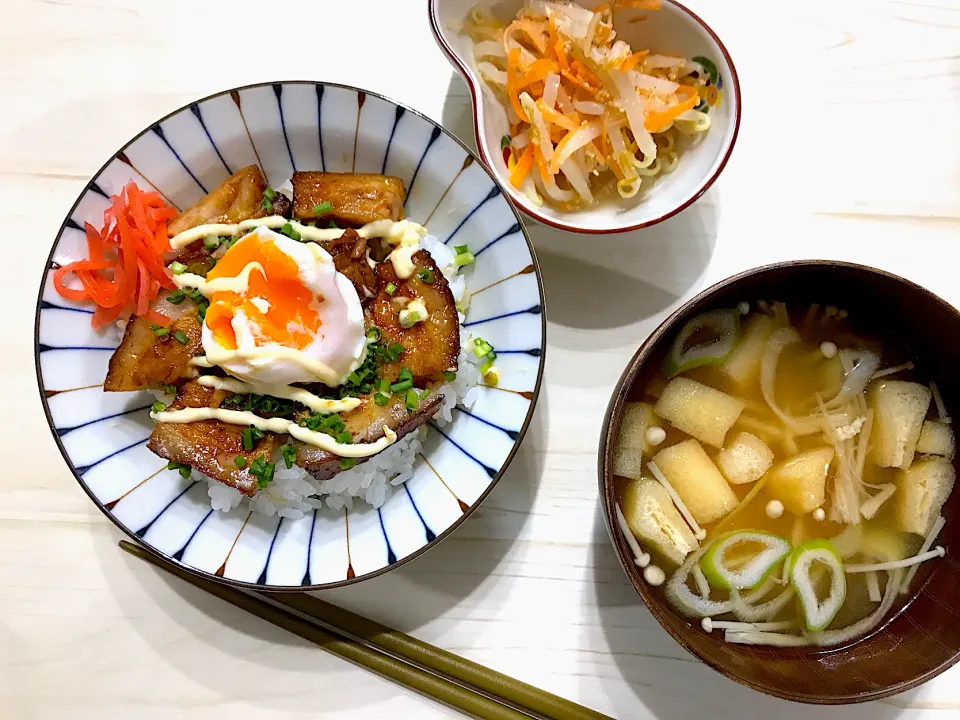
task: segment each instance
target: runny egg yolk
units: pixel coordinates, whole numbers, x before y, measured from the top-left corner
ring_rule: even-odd
[[[233,323],[236,314],[241,313],[247,318],[256,345],[276,344],[300,350],[306,348],[314,339],[322,323],[317,308],[324,299],[303,284],[297,262],[277,246],[271,239],[252,234],[228,251],[207,275],[207,280],[237,277],[250,263],[259,263],[264,272],[255,269],[250,274],[246,292],[220,291],[212,294],[205,321],[216,342],[225,349],[236,350],[238,345]]]

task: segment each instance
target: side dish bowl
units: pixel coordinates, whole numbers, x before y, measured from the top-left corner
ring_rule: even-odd
[[[709,111],[712,125],[699,142],[681,155],[679,165],[672,173],[661,175],[647,196],[625,200],[607,201],[575,212],[565,212],[545,204],[538,204],[512,186],[501,148],[501,139],[510,133],[506,109],[480,76],[473,54],[471,39],[458,31],[472,7],[479,6],[508,22],[524,4],[524,0],[430,0],[429,13],[431,28],[440,47],[464,78],[472,97],[474,126],[480,156],[493,171],[495,179],[511,200],[529,216],[542,223],[571,232],[594,234],[618,233],[650,226],[669,218],[691,205],[713,184],[727,163],[739,133],[741,102],[739,79],[730,54],[718,36],[700,17],[678,2],[665,0],[659,10],[618,9],[613,17],[618,39],[624,40],[634,48],[652,48],[690,58],[702,56],[713,62],[718,72],[717,95]],[[579,3],[588,8],[600,5],[596,0]]]
[[[627,401],[638,399],[650,378],[657,376],[674,337],[688,320],[706,311],[736,307],[740,302],[783,301],[790,307],[806,307],[814,303],[842,308],[866,325],[881,330],[888,341],[903,348],[929,376],[937,379],[946,407],[960,404],[960,385],[954,369],[960,355],[960,312],[922,287],[889,273],[855,264],[811,260],[783,263],[750,270],[721,282],[698,295],[667,319],[641,346],[625,370],[613,394],[601,434],[599,457],[599,484],[604,517],[619,560],[633,586],[657,620],[686,649],[724,675],[748,687],[789,700],[820,704],[841,704],[880,699],[914,687],[944,671],[960,659],[960,627],[955,599],[960,595],[960,568],[953,553],[959,534],[960,495],[952,494],[942,512],[947,522],[937,542],[946,548],[946,558],[922,568],[907,604],[864,638],[836,647],[776,647],[727,643],[722,632],[705,633],[699,621],[682,617],[665,598],[663,590],[646,583],[617,520],[613,457]]]
[[[476,509],[505,472],[529,425],[542,379],[546,327],[542,286],[534,251],[516,212],[482,163],[442,127],[407,107],[366,91],[331,83],[277,82],[241,87],[198,100],[157,121],[120,148],[93,177],[70,210],[53,245],[41,282],[36,315],[36,369],[44,410],[61,453],[83,489],[118,528],[155,553],[195,573],[232,584],[277,591],[334,587],[379,575],[421,554],[452,532]],[[431,423],[411,477],[378,509],[358,499],[350,508],[318,508],[300,519],[251,513],[246,509],[212,510],[205,482],[193,482],[146,449],[153,398],[148,392],[103,392],[103,382],[118,336],[90,329],[90,309],[58,296],[51,279],[54,268],[85,256],[84,222],[100,227],[108,198],[133,180],[143,189],[155,189],[182,211],[239,169],[258,164],[272,187],[280,187],[296,170],[381,173],[400,177],[406,186],[406,217],[423,224],[442,242],[468,243],[476,258],[466,283],[473,296],[463,326],[476,328],[498,351],[499,385],[477,385],[478,398],[469,411],[459,407],[443,430]]]

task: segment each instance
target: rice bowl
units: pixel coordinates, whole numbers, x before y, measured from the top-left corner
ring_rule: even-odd
[[[377,96],[331,84],[282,83],[253,86],[215,95],[165,118],[133,139],[99,171],[70,212],[53,251],[40,294],[37,319],[37,369],[44,406],[60,449],[85,492],[129,536],[190,570],[229,582],[273,589],[336,586],[378,574],[420,554],[459,525],[488,494],[514,455],[529,423],[542,375],[545,324],[542,290],[532,249],[514,210],[496,189],[486,169],[459,143],[427,119]],[[106,198],[132,180],[159,191],[176,208],[190,207],[209,188],[259,154],[266,180],[277,189],[298,168],[322,168],[329,172],[382,172],[401,177],[409,190],[405,208],[409,217],[426,222],[438,241],[422,238],[437,267],[448,266],[457,246],[468,243],[478,258],[468,270],[473,297],[457,318],[468,329],[460,334],[469,352],[459,354],[457,380],[437,387],[435,412],[428,428],[401,437],[363,465],[320,479],[277,463],[268,492],[239,502],[235,490],[192,469],[162,467],[147,448],[155,399],[144,392],[104,393],[99,384],[117,339],[83,320],[87,307],[60,297],[52,285],[56,269],[84,257],[83,223],[98,222]],[[471,334],[500,351],[498,386],[479,382],[483,361],[470,351]],[[177,147],[191,125],[210,136],[176,162],[170,147],[156,145],[160,132]],[[270,109],[284,108],[265,124],[243,128],[251,113]],[[467,280],[450,272],[449,288],[459,298],[466,298]],[[287,135],[292,153],[276,154],[272,149]],[[357,148],[357,157],[336,155],[334,147]]]

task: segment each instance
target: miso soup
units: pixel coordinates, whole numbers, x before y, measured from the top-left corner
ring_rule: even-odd
[[[694,317],[677,334],[658,374],[645,384],[642,400],[627,403],[614,460],[620,524],[649,583],[663,583],[667,599],[682,614],[700,620],[705,631],[724,630],[727,641],[779,645],[837,645],[866,634],[907,597],[919,564],[945,555],[935,541],[945,522],[940,512],[954,486],[955,431],[935,385],[896,345],[862,330],[841,308],[795,308],[761,302],[755,307],[716,310]]]

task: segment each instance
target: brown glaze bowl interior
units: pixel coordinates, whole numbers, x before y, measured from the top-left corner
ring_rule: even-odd
[[[601,434],[599,477],[604,516],[618,559],[639,595],[663,627],[685,648],[722,674],[756,690],[793,701],[823,704],[841,704],[875,700],[915,687],[955,664],[960,656],[960,568],[954,553],[960,533],[960,491],[953,492],[943,512],[947,522],[937,542],[948,551],[943,560],[923,564],[914,582],[915,594],[900,611],[867,637],[841,648],[776,648],[725,643],[721,632],[705,633],[697,621],[684,618],[668,604],[661,589],[647,586],[616,521],[614,506],[616,501],[612,462],[614,444],[618,436],[625,402],[640,398],[643,386],[657,373],[675,334],[686,321],[704,311],[735,306],[741,301],[784,301],[792,310],[816,303],[847,309],[855,324],[879,333],[886,343],[898,345],[916,362],[920,376],[936,380],[947,408],[960,413],[960,313],[945,301],[903,278],[865,266],[823,261],[799,261],[754,269],[721,282],[697,296],[668,318],[641,346],[626,369],[612,397]]]

